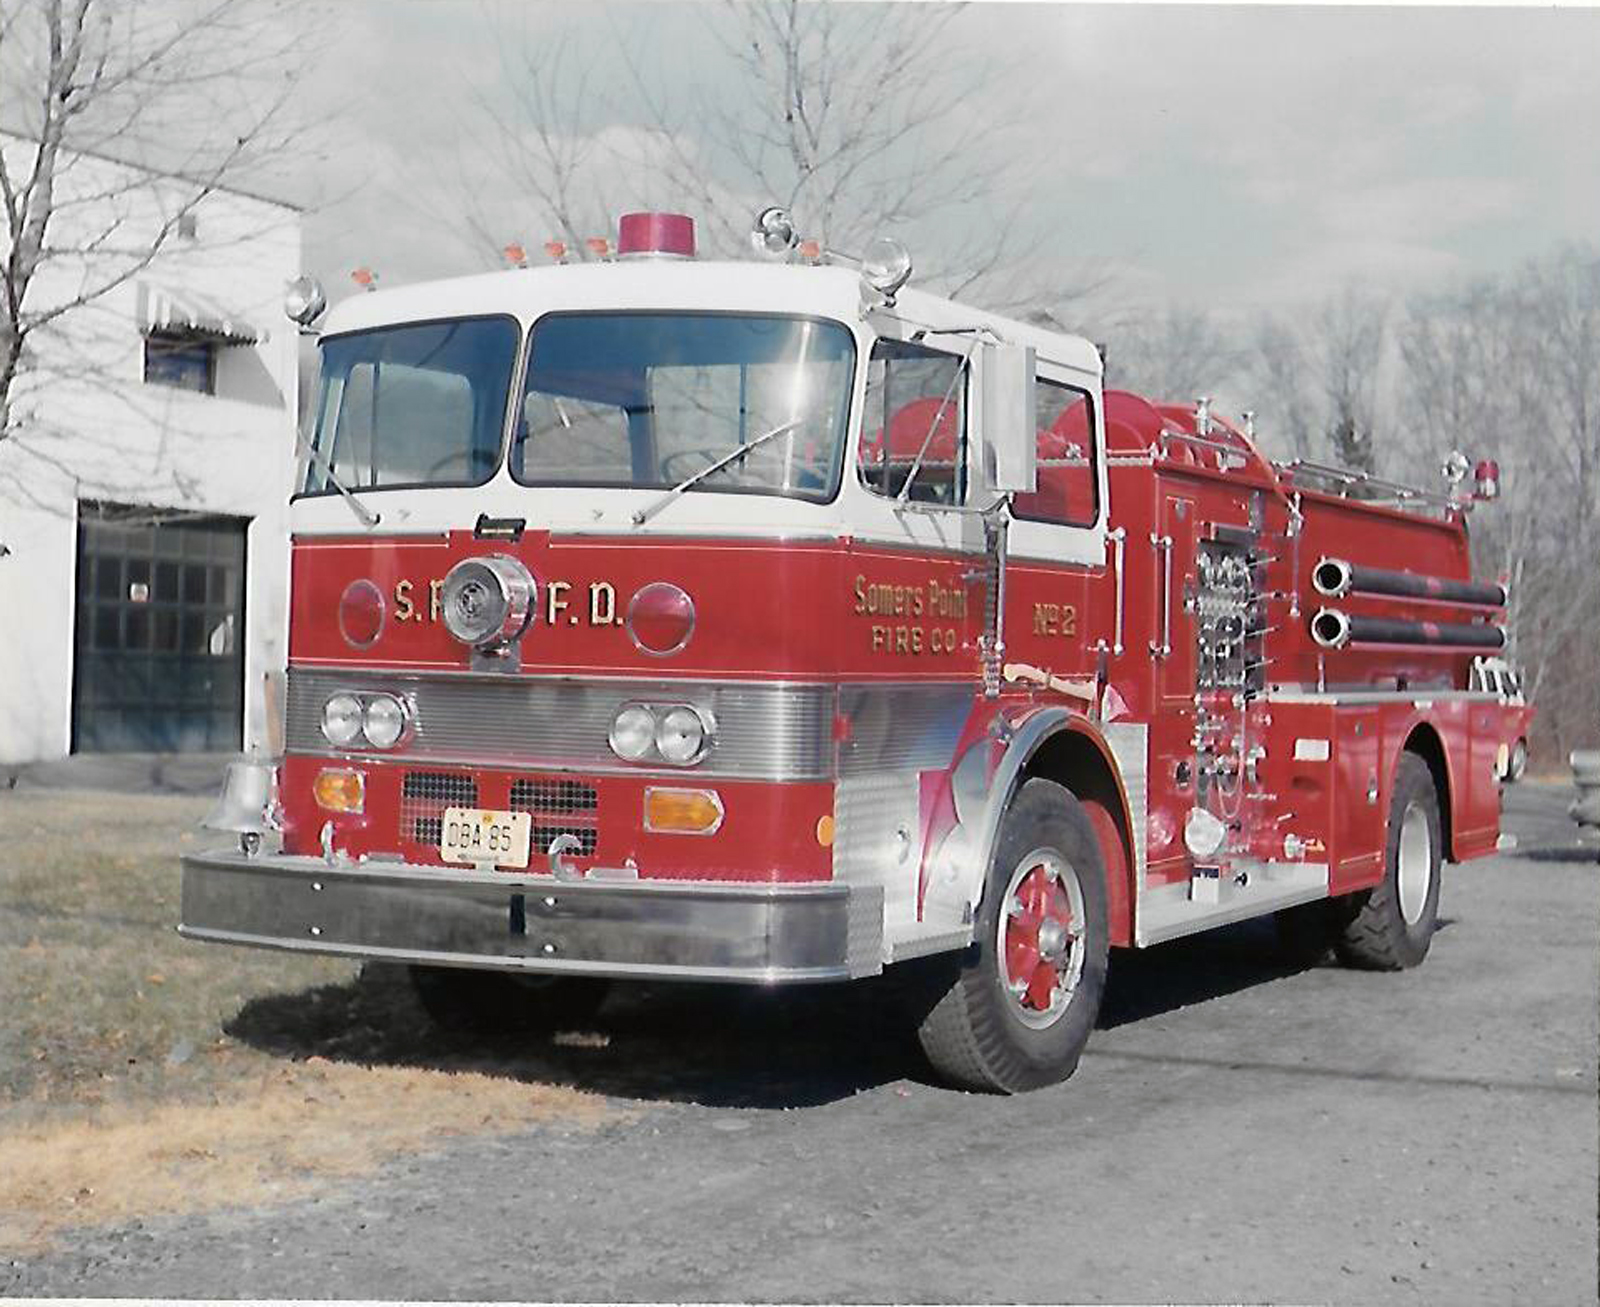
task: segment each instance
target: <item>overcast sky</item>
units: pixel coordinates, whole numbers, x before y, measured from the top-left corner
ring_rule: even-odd
[[[1568,9],[1180,7],[983,3],[969,6],[952,27],[951,60],[1011,68],[981,93],[1010,117],[1036,166],[996,207],[1017,199],[1054,234],[1039,256],[1073,255],[1113,269],[1117,294],[1239,311],[1288,307],[1356,278],[1400,292],[1464,275],[1499,272],[1562,241],[1600,240],[1600,9]],[[321,202],[306,223],[306,261],[341,294],[349,268],[367,262],[389,283],[472,269],[472,257],[426,216],[465,207],[445,163],[479,146],[461,133],[461,79],[476,79],[510,108],[497,76],[495,6],[441,0],[341,0],[339,41],[309,91],[330,131],[305,197]],[[606,53],[627,40],[643,43],[666,90],[720,75],[702,6],[669,2],[625,5],[589,1],[513,6],[534,41],[566,39],[597,56],[600,83],[621,85],[621,64]],[[593,132],[626,132],[643,119],[625,97],[609,96],[608,119],[585,124]],[[550,232],[507,231],[532,245]]]

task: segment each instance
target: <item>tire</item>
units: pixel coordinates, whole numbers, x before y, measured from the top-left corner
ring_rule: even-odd
[[[1512,783],[1520,781],[1526,772],[1528,757],[1527,743],[1525,739],[1518,739],[1513,746],[1511,751],[1506,779]]]
[[[1421,758],[1407,751],[1400,756],[1391,793],[1385,850],[1385,877],[1378,886],[1351,897],[1351,914],[1336,944],[1341,959],[1348,965],[1377,970],[1403,970],[1420,964],[1427,954],[1437,922],[1443,840],[1438,797],[1431,772]]]
[[[608,982],[591,978],[533,976],[475,969],[414,965],[409,968],[411,982],[421,1006],[435,1025],[448,1030],[466,1030],[476,1033],[549,1031],[572,1028],[593,1018],[607,994]]]
[[[1096,1020],[1107,970],[1108,936],[1105,873],[1096,834],[1082,807],[1064,787],[1036,778],[1023,783],[1004,816],[975,925],[975,943],[938,973],[936,994],[917,1031],[924,1051],[937,1073],[959,1087],[989,1092],[1014,1093],[1062,1081],[1073,1073]]]

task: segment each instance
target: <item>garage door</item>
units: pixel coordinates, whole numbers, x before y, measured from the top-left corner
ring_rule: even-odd
[[[103,504],[81,504],[79,520],[74,685],[74,750],[81,752],[146,751],[174,752],[235,751],[241,747],[245,541],[247,519],[207,515],[174,515],[170,511]]]

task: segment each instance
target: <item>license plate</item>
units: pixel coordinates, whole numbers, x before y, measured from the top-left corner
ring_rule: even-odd
[[[531,815],[525,812],[458,808],[447,808],[442,815],[440,852],[443,860],[450,862],[491,865],[501,867],[527,868],[529,862]]]

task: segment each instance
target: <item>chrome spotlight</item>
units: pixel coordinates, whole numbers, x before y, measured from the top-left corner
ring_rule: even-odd
[[[489,555],[460,561],[446,574],[441,593],[442,616],[447,629],[460,642],[486,651],[497,649],[518,639],[534,618],[538,585],[521,561],[506,555]]]
[[[314,276],[302,275],[288,283],[284,296],[283,309],[286,316],[301,327],[308,328],[320,318],[327,308],[326,294],[320,282]]]
[[[892,305],[896,294],[910,278],[913,268],[911,255],[902,243],[890,237],[878,237],[870,242],[860,261],[861,276],[864,282],[881,296],[885,305]]]
[[[757,253],[778,258],[798,248],[799,237],[791,217],[787,211],[777,206],[771,206],[762,210],[756,217],[751,233],[751,244]]]

